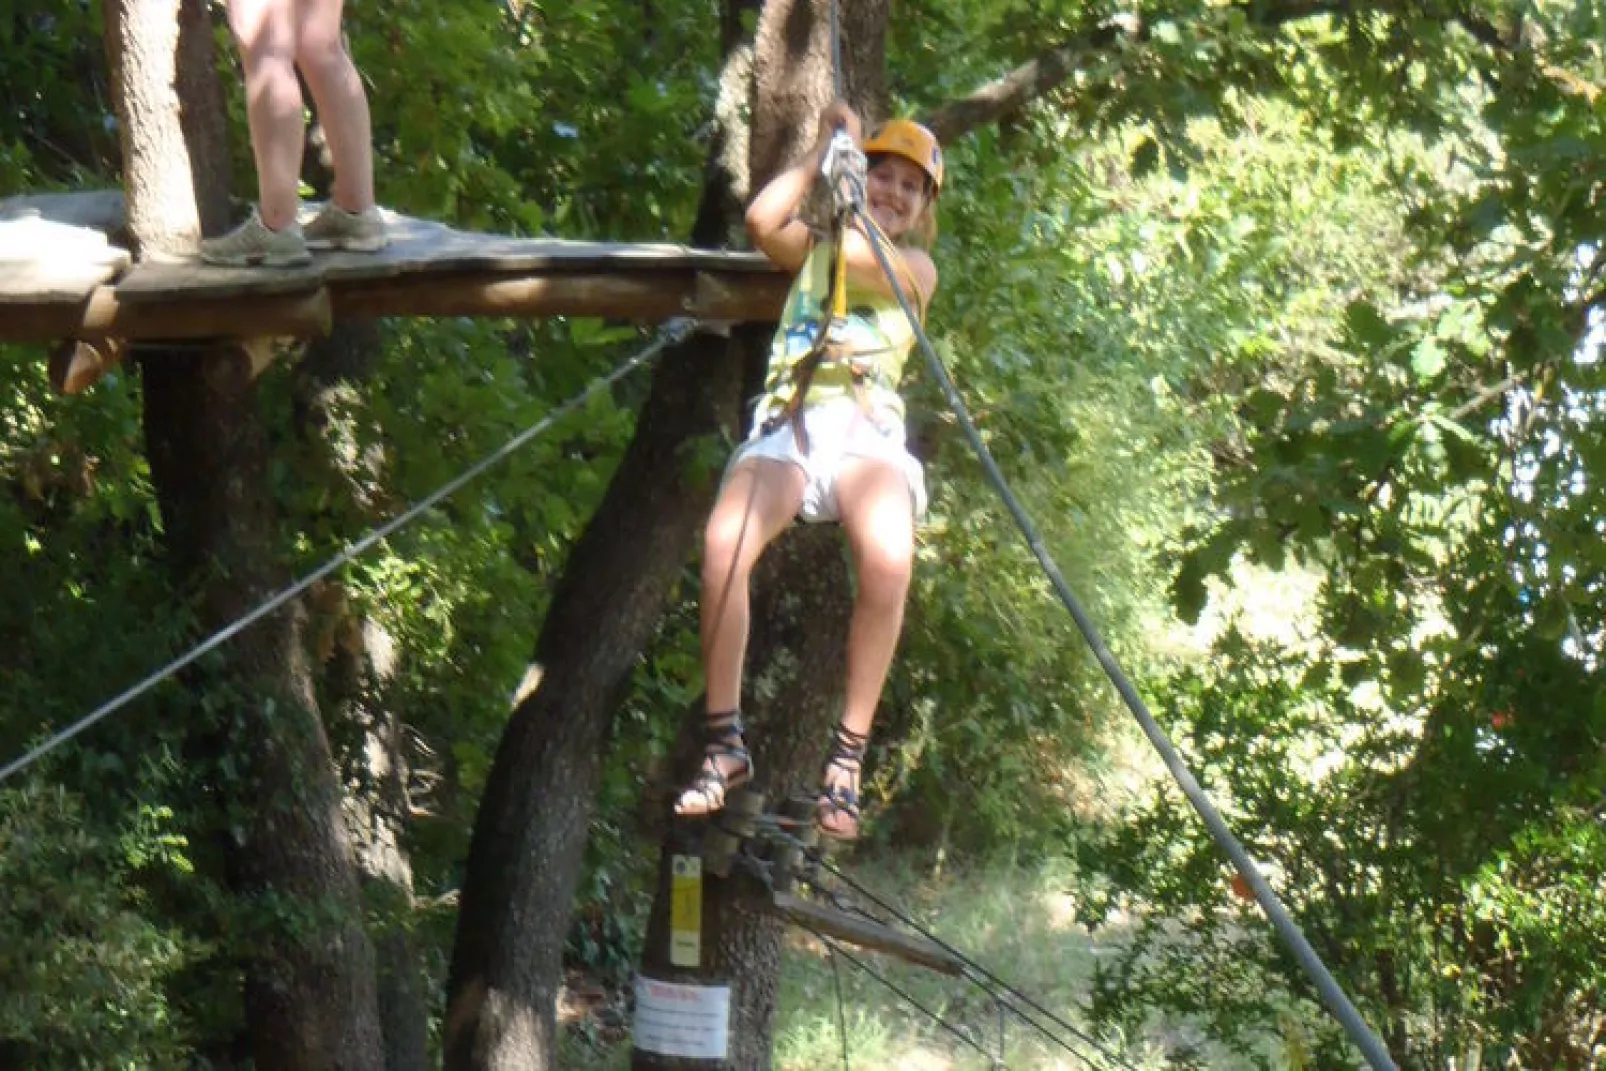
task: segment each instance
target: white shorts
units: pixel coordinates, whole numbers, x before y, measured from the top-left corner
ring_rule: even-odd
[[[725,471],[726,480],[737,464],[749,458],[765,458],[792,463],[802,469],[807,480],[798,516],[806,522],[836,521],[840,518],[835,486],[846,458],[871,458],[887,462],[903,474],[908,485],[914,518],[919,519],[927,509],[927,496],[922,465],[907,451],[905,427],[894,411],[884,409],[873,421],[853,398],[847,398],[803,409],[803,421],[810,451],[806,454],[799,449],[790,420],[765,436],[760,424],[732,457]]]

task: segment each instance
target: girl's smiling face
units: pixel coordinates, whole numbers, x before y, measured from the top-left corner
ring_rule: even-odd
[[[918,165],[900,155],[886,154],[872,159],[868,169],[866,195],[871,216],[888,237],[896,242],[914,227],[928,204],[929,177]]]

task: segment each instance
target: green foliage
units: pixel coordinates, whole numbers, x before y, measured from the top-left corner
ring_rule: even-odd
[[[1164,672],[1176,654],[1154,636],[1169,627],[1168,589],[1174,582],[1198,610],[1209,573],[1231,561],[1243,532],[1230,524],[1195,549],[1173,581],[1171,557],[1217,516],[1207,506],[1221,458],[1239,452],[1240,426],[1281,413],[1280,389],[1309,362],[1337,360],[1325,339],[1339,327],[1347,306],[1339,286],[1360,278],[1385,283],[1393,264],[1375,238],[1389,227],[1386,168],[1378,159],[1336,153],[1284,107],[1252,109],[1254,132],[1232,136],[1215,124],[1198,123],[1189,132],[1199,156],[1183,181],[1163,172],[1125,178],[1125,160],[1139,136],[1128,130],[1086,147],[1059,169],[1020,176],[985,133],[974,154],[959,148],[954,167],[974,180],[944,200],[948,236],[939,256],[947,281],[934,313],[952,365],[989,447],[1043,532],[1052,553],[1132,677]],[[933,472],[936,494],[894,699],[915,747],[899,749],[913,813],[938,820],[966,843],[1030,842],[1038,845],[1077,810],[1098,809],[1076,767],[1097,767],[1108,725],[1126,717],[956,431],[938,424]],[[1314,474],[1285,517],[1320,526],[1320,502],[1343,498],[1344,488]],[[917,401],[940,412],[942,399],[924,388]],[[1121,176],[1114,191],[1100,187],[1110,174]],[[962,798],[950,791],[957,779],[970,788]]]
[[[684,237],[701,180],[701,94],[714,56],[701,7],[668,8],[647,39],[612,32],[632,8],[456,10],[419,2],[348,13],[347,29],[374,106],[378,189],[386,205],[463,225],[521,233],[557,230],[571,237]],[[361,711],[382,711],[403,727],[411,759],[409,849],[419,897],[432,904],[455,890],[476,804],[552,584],[629,437],[642,383],[596,401],[344,572],[337,596],[313,592],[308,634],[329,731],[354,793],[378,793],[363,751]],[[80,716],[196,639],[187,608],[165,582],[158,519],[140,443],[138,378],[116,373],[83,399],[51,398],[37,349],[0,347],[0,478],[0,527],[9,597],[0,624],[23,642],[0,655],[8,685],[0,709],[7,759],[40,734]],[[525,429],[641,344],[638,330],[562,319],[544,325],[452,321],[388,325],[374,378],[336,385],[329,394],[331,439],[319,440],[302,422],[302,385],[291,362],[278,363],[262,380],[262,410],[275,446],[271,479],[282,510],[279,555],[302,573]],[[192,695],[166,685],[77,741],[56,769],[108,823],[137,803],[124,776],[142,754],[189,753],[194,764],[152,793],[198,841],[197,876],[151,881],[161,892],[142,905],[153,926],[216,940],[224,928],[249,933],[260,920],[221,893],[215,838],[234,835],[244,816],[216,812],[208,787],[239,782],[242,760],[229,746],[233,693],[211,658]],[[41,141],[69,136],[58,115],[104,127],[111,141],[72,151],[80,182],[114,183],[116,147],[107,98],[71,70],[101,68],[98,32],[45,33],[100,9],[61,4],[61,13],[3,25],[40,52],[38,65],[9,37],[6,75],[28,80],[41,109],[0,116],[0,176],[8,190],[61,173],[36,163]],[[226,1045],[239,1020],[228,994],[239,986],[224,955],[191,958],[163,983],[206,1049]],[[336,670],[356,620],[381,626],[394,644],[396,672],[348,681]],[[440,983],[451,940],[450,918],[433,911],[420,921],[421,967]],[[599,901],[633,885],[604,838],[589,883]],[[244,147],[243,91],[227,83],[235,146]],[[235,189],[246,198],[254,188],[249,153],[237,152]],[[234,51],[220,25],[219,56],[225,74],[238,72]],[[40,73],[70,46],[93,54]],[[375,906],[376,923],[395,924],[394,912]],[[615,797],[636,787],[626,766]]]
[[[92,178],[104,167],[115,171],[119,165],[116,128],[104,121],[110,111],[110,78],[103,56],[102,4],[55,2],[23,5],[6,4],[0,11],[0,100],[6,103],[0,115],[0,196],[46,187],[69,188]]]
[[[1533,1066],[1580,1066],[1601,983],[1598,664],[1602,645],[1601,362],[1574,358],[1602,306],[1600,235],[1599,5],[1413,5],[1269,23],[1278,6],[1183,2],[1125,10],[1053,0],[922,1],[900,6],[890,29],[895,108],[912,112],[964,94],[1062,41],[1082,46],[1057,90],[951,146],[932,327],[987,440],[1091,614],[1367,1008],[1438,1064],[1474,1044]],[[1044,854],[1072,836],[1105,903],[1129,909],[1148,953],[1111,969],[1100,1011],[1179,1009],[1227,1039],[1277,1032],[1293,1064],[1343,1061],[1338,1041],[1283,958],[1226,894],[1220,862],[1170,796],[1147,799],[1109,825],[1119,709],[928,384],[911,405],[934,490],[903,650],[878,727],[875,792],[894,813],[878,835],[974,850]],[[349,10],[347,30],[373,104],[379,192],[386,205],[460,225],[568,237],[684,239],[697,204],[716,77],[714,9],[701,3],[625,4],[457,6],[413,0]],[[645,387],[634,381],[558,427],[344,572],[338,615],[314,600],[309,640],[325,715],[354,796],[378,798],[361,746],[364,711],[402,724],[412,768],[406,843],[422,902],[420,969],[438,983],[452,938],[449,910],[479,793],[567,550],[605,491]],[[6,1005],[5,1034],[72,1064],[93,1040],[157,1066],[224,1046],[238,1025],[237,971],[215,940],[251,912],[227,901],[215,841],[236,823],[209,796],[240,769],[238,752],[214,744],[238,697],[215,663],[94,728],[48,769],[61,792],[5,796],[5,819],[0,878],[19,906],[49,894],[73,906],[74,938],[105,933],[101,971],[45,978],[51,1002]],[[0,346],[0,628],[0,737],[10,757],[193,642],[192,614],[166,580],[133,374],[116,373],[82,400],[50,397],[37,349]],[[310,436],[288,362],[263,379],[283,562],[304,571],[529,425],[637,344],[613,323],[387,324],[375,375],[336,389],[334,438]],[[0,190],[116,182],[116,144],[101,56],[100,5],[52,2],[0,16]],[[698,684],[694,578],[689,576],[620,709],[570,954],[603,974],[622,972],[638,936],[641,850],[628,833],[640,790]],[[1269,655],[1234,640],[1202,664],[1173,618],[1209,620],[1220,581],[1244,560],[1310,569],[1323,578],[1308,648]],[[382,626],[395,645],[395,672],[340,679],[340,638],[353,621]],[[33,970],[64,941],[8,905],[1,948]],[[228,85],[240,197],[253,190],[238,83]],[[130,1022],[103,997],[113,980],[144,1017]],[[686,462],[703,466],[724,444],[697,443]]]
[[[1493,697],[1447,693],[1435,708],[1413,718],[1355,690],[1307,673],[1310,665],[1230,635],[1219,648],[1214,666],[1170,679],[1160,698],[1185,754],[1328,965],[1409,1064],[1438,1064],[1476,1044],[1490,1057],[1514,1055],[1526,1066],[1578,1066],[1597,1021],[1606,931],[1595,893],[1602,864],[1597,763],[1568,773],[1557,759],[1578,733],[1599,733],[1591,697],[1562,703],[1568,685],[1554,678],[1504,691],[1524,712],[1543,695],[1544,724],[1523,727],[1526,716],[1488,712]],[[1133,948],[1100,979],[1099,1007],[1106,1017],[1132,1023],[1153,1005],[1210,1017],[1213,1035],[1229,1041],[1258,1030],[1293,1031],[1310,1050],[1338,1060],[1344,1041],[1254,908],[1237,897],[1219,852],[1175,793],[1161,790],[1138,805],[1121,825],[1078,845],[1084,868],[1100,875],[1102,894],[1087,905],[1085,917],[1097,925],[1119,908],[1149,912]],[[1494,658],[1533,664],[1547,645],[1520,641]],[[1552,655],[1547,660],[1561,679],[1578,672]],[[1553,738],[1551,747],[1521,746],[1524,735]],[[1187,919],[1183,937],[1166,919]]]
[[[1387,106],[1375,111],[1436,139],[1377,137],[1404,203],[1380,272],[1350,287],[1341,317],[1277,359],[1261,384],[1228,392],[1240,400],[1207,522],[1199,526],[1175,583],[1179,609],[1192,618],[1239,555],[1277,567],[1300,561],[1323,575],[1314,652],[1261,654],[1227,640],[1212,666],[1174,678],[1161,694],[1203,779],[1227,799],[1242,832],[1345,985],[1363,1000],[1402,1061],[1442,1064],[1475,1048],[1531,1066],[1584,1066],[1597,1028],[1599,922],[1573,891],[1599,864],[1584,829],[1598,820],[1599,720],[1591,701],[1599,628],[1592,604],[1602,563],[1583,457],[1592,456],[1599,365],[1576,358],[1598,263],[1565,195],[1535,196],[1526,168],[1564,175],[1568,146],[1541,147],[1509,123],[1514,102],[1533,92],[1551,102],[1554,122],[1579,123],[1583,100],[1553,96],[1554,83],[1517,68],[1498,103],[1475,92],[1430,94],[1432,114]],[[1089,844],[1083,862],[1111,882],[1112,900],[1186,918],[1197,947],[1161,963],[1134,954],[1106,979],[1106,1012],[1132,1001],[1207,1012],[1220,1036],[1288,1020],[1287,994],[1306,1001],[1304,984],[1268,941],[1236,923],[1215,852],[1170,798],[1138,806],[1118,832]],[[1309,1007],[1294,1014],[1305,1043],[1338,1060],[1340,1040]],[[1229,962],[1238,987],[1214,981]]]
[[[164,990],[166,981],[200,951],[192,940],[154,917],[139,882],[143,873],[161,870],[179,877],[189,872],[184,839],[173,831],[170,810],[142,807],[115,836],[87,828],[84,804],[62,789],[46,787],[0,792],[0,969],[7,982],[0,994],[0,1051],[30,1067],[71,1068],[181,1066],[189,1055],[189,1039]]]

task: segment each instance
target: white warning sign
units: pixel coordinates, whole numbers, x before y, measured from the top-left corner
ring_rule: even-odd
[[[730,986],[699,986],[673,983],[638,977],[635,984],[634,1048],[644,1052],[695,1059],[720,1060],[727,1056]]]

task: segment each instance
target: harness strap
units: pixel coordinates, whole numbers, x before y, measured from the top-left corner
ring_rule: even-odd
[[[783,375],[792,388],[784,403],[777,409],[772,409],[760,428],[762,434],[768,434],[789,423],[800,452],[809,454],[808,434],[803,419],[803,411],[814,376],[823,365],[836,364],[846,367],[851,378],[855,400],[866,418],[875,423],[875,408],[870,386],[880,383],[895,391],[895,386],[886,383],[883,371],[867,352],[855,352],[846,339],[847,307],[847,275],[846,242],[847,212],[834,216],[831,232],[833,251],[827,294],[821,303],[821,312],[830,314],[819,326],[809,350],[790,364]]]
[[[830,317],[817,331],[809,351],[791,365],[788,376],[793,382],[792,392],[780,411],[767,419],[760,430],[766,435],[786,423],[790,423],[800,451],[806,455],[809,451],[808,438],[802,415],[805,402],[813,377],[824,362],[842,360],[851,356],[835,329],[846,321],[846,259],[845,250],[846,212],[839,212],[834,216],[832,228],[833,261],[828,292],[822,304],[822,312],[829,309]]]

